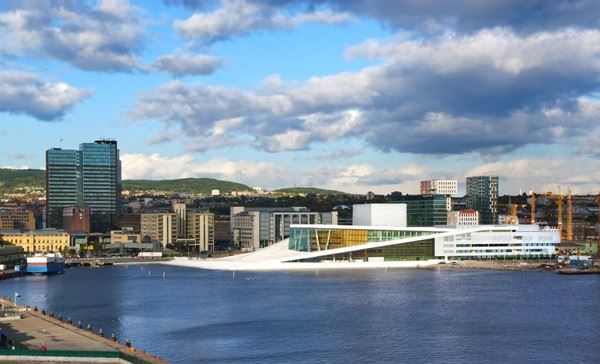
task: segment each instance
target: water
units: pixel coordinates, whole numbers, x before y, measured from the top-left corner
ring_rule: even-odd
[[[259,273],[206,271],[155,265],[98,268],[74,268],[59,276],[29,276],[0,282],[0,295],[12,296],[16,290],[22,295],[19,302],[37,306],[103,330],[108,334],[115,331],[121,339],[130,338],[134,346],[165,358],[174,363],[400,363],[485,363],[600,362],[600,276],[564,276],[543,272],[510,272],[443,270],[383,270],[328,272],[281,272]]]

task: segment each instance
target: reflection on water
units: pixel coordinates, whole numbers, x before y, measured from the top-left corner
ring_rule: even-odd
[[[136,346],[178,363],[213,362],[242,363],[330,362],[341,363],[422,362],[458,363],[471,362],[555,362],[566,361],[597,362],[600,355],[600,276],[563,277],[552,273],[433,270],[387,270],[253,273],[249,272],[219,272],[151,265],[107,267],[98,269],[74,268],[59,276],[28,276],[0,282],[0,295],[21,294],[20,302],[27,303],[104,330],[106,334],[116,332],[121,339],[129,338]]]

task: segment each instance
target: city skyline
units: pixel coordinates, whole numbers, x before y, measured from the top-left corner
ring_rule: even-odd
[[[124,178],[171,179],[186,177],[208,177],[235,181],[265,188],[312,186],[359,193],[419,192],[419,181],[438,178],[458,179],[462,192],[466,176],[500,176],[500,195],[529,191],[555,191],[560,184],[575,193],[598,193],[600,186],[600,150],[595,142],[600,134],[600,102],[598,98],[600,46],[599,3],[548,2],[537,7],[490,1],[468,7],[461,1],[438,2],[294,1],[285,2],[236,0],[211,1],[167,0],[149,3],[138,1],[39,2],[19,1],[0,4],[0,39],[5,46],[0,52],[0,167],[44,169],[44,151],[56,147],[70,150],[85,141],[107,138],[118,139]]]

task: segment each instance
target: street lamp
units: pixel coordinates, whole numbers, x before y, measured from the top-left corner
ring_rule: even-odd
[[[14,295],[14,304],[16,309],[17,305],[17,298],[22,296],[17,292],[15,292]]]

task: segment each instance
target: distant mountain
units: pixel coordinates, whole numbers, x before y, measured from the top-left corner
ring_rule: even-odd
[[[330,195],[347,195],[347,193],[339,191],[312,187],[295,187],[291,188],[286,188],[278,189],[271,192],[285,194],[306,194],[313,193],[311,194]]]
[[[11,191],[19,187],[26,187],[45,188],[45,171],[38,169],[16,169],[0,168],[0,192]]]
[[[178,192],[210,195],[212,189],[219,189],[221,193],[228,193],[235,191],[252,190],[249,186],[239,183],[208,178],[183,178],[185,179],[163,180],[123,180],[123,190],[137,190],[141,191],[156,190],[171,192]],[[10,192],[19,187],[26,187],[45,188],[45,171],[40,169],[12,169],[4,168],[0,170],[0,193]]]
[[[185,179],[163,180],[123,180],[123,190],[135,190],[139,191],[156,190],[187,193],[202,194],[209,195],[213,189],[219,189],[221,193],[229,193],[233,191],[253,190],[249,186],[239,183],[208,178],[183,178]]]

